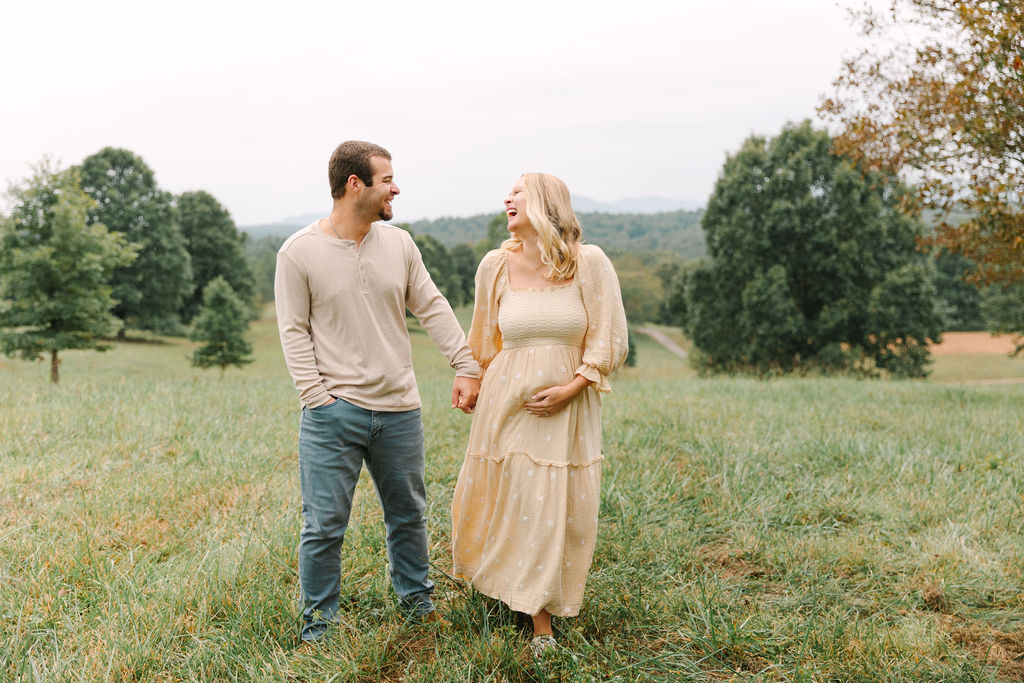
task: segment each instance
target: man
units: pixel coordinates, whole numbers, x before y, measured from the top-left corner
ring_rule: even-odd
[[[291,236],[278,252],[275,288],[277,318],[286,363],[300,395],[302,410],[299,438],[299,463],[303,521],[299,549],[300,582],[303,595],[303,641],[322,640],[329,625],[337,621],[342,544],[361,467],[365,461],[383,509],[392,582],[403,610],[420,617],[433,618],[425,512],[424,445],[419,396],[413,370],[404,310],[411,310],[456,371],[451,406],[471,413],[478,393],[480,371],[449,304],[434,285],[408,232],[382,223],[392,218],[392,201],[400,192],[394,180],[390,154],[383,148],[367,142],[349,141],[336,147],[328,166],[333,206],[331,213]]]

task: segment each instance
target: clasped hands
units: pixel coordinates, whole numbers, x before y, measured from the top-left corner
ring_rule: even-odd
[[[456,376],[452,388],[452,402],[451,407],[459,409],[466,414],[472,414],[480,389],[480,380],[477,378]]]

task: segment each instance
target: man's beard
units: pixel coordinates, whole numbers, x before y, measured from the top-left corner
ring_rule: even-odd
[[[370,206],[375,201],[367,199],[360,199],[359,212],[368,218],[375,216],[381,220],[388,221],[392,219],[393,215],[393,210],[391,206],[386,204],[376,211]]]

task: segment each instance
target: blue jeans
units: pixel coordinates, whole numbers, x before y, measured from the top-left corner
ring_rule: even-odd
[[[334,403],[302,411],[299,439],[299,463],[303,521],[299,547],[299,570],[303,601],[303,640],[321,639],[329,624],[336,622],[340,589],[341,549],[348,522],[354,492],[364,461],[372,478],[383,510],[392,583],[403,609],[419,613],[434,610],[430,595],[434,585],[428,577],[429,560],[425,514],[426,500],[424,481],[424,437],[420,410],[397,412],[369,411],[337,398]]]

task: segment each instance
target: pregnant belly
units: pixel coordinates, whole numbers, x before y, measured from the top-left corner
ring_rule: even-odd
[[[574,347],[565,346],[548,349],[520,348],[502,351],[488,371],[488,377],[491,381],[493,391],[505,402],[519,406],[528,401],[538,392],[549,387],[563,385],[571,381],[579,364],[579,350]]]

